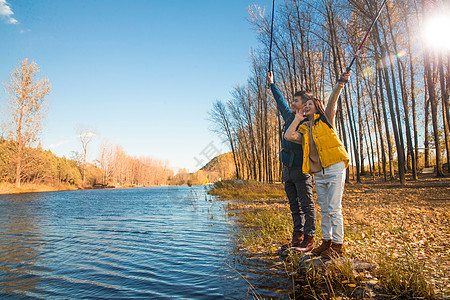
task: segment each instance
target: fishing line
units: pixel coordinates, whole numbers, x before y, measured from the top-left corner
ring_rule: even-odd
[[[381,14],[381,12],[386,3],[387,0],[384,0],[380,8],[377,13],[376,17],[373,21],[365,35],[360,44],[350,64],[346,69],[346,73],[350,72],[351,68],[357,57],[360,53],[363,45],[371,31],[374,25],[378,19]],[[340,81],[347,82],[346,80],[340,79],[338,80]]]
[[[272,10],[271,27],[270,45],[269,50],[269,62],[268,71],[270,72],[272,69],[272,52],[273,34],[274,17],[275,1],[276,0],[273,0]]]

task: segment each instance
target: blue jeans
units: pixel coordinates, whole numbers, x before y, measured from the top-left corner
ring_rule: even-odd
[[[340,162],[325,168],[321,171],[314,173],[315,182],[318,201],[321,209],[321,228],[324,241],[325,240],[331,240],[335,243],[342,244],[344,239],[344,232],[342,208],[341,202],[344,189],[346,174],[345,162]]]
[[[312,176],[308,174],[302,174],[302,167],[290,167],[284,166],[283,173],[283,178],[286,194],[288,198],[293,221],[293,231],[301,231],[310,236],[314,236],[316,228],[315,227],[315,208],[312,193]]]

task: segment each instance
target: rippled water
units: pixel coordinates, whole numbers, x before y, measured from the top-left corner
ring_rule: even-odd
[[[284,298],[276,292],[276,276],[262,274],[259,270],[268,269],[263,263],[249,263],[236,256],[231,236],[233,226],[224,209],[224,202],[216,201],[206,193],[206,186],[191,187],[165,187],[134,189],[75,191],[13,195],[0,195],[0,298],[24,298],[55,299],[82,298],[97,299],[132,298],[159,299],[173,298],[192,299],[248,298],[249,285],[236,270],[246,271],[244,275],[259,289],[258,294]]]

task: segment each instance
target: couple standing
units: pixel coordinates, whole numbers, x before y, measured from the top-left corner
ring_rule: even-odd
[[[291,243],[282,246],[282,250],[292,247],[297,251],[309,252],[327,259],[334,255],[342,254],[344,237],[342,207],[341,203],[349,157],[335,130],[335,118],[337,107],[337,99],[351,74],[345,72],[334,87],[325,108],[320,100],[309,91],[297,91],[289,107],[273,80],[273,73],[269,71],[268,76],[270,87],[284,121],[282,144],[282,150],[280,154],[280,160],[283,164],[283,179],[293,220],[293,231]],[[321,210],[321,217],[322,242],[318,247],[314,247],[314,237],[316,228],[315,209],[312,194],[312,175],[314,175],[317,197]]]

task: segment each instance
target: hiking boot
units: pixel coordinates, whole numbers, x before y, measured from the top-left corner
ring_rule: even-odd
[[[299,246],[294,248],[294,250],[301,252],[308,252],[312,250],[314,246],[314,237],[308,235],[304,235],[304,239],[303,240]]]
[[[283,250],[293,247],[298,247],[301,243],[303,241],[304,235],[302,231],[294,231],[292,236],[292,240],[290,243],[282,245],[281,248]]]
[[[321,245],[315,248],[311,251],[313,255],[318,256],[320,256],[322,252],[328,249],[331,245],[331,240],[324,240],[323,238]]]
[[[320,256],[325,259],[329,259],[332,257],[337,257],[342,255],[343,253],[343,244],[341,244],[331,243],[331,246],[326,250],[322,252],[321,252]]]

